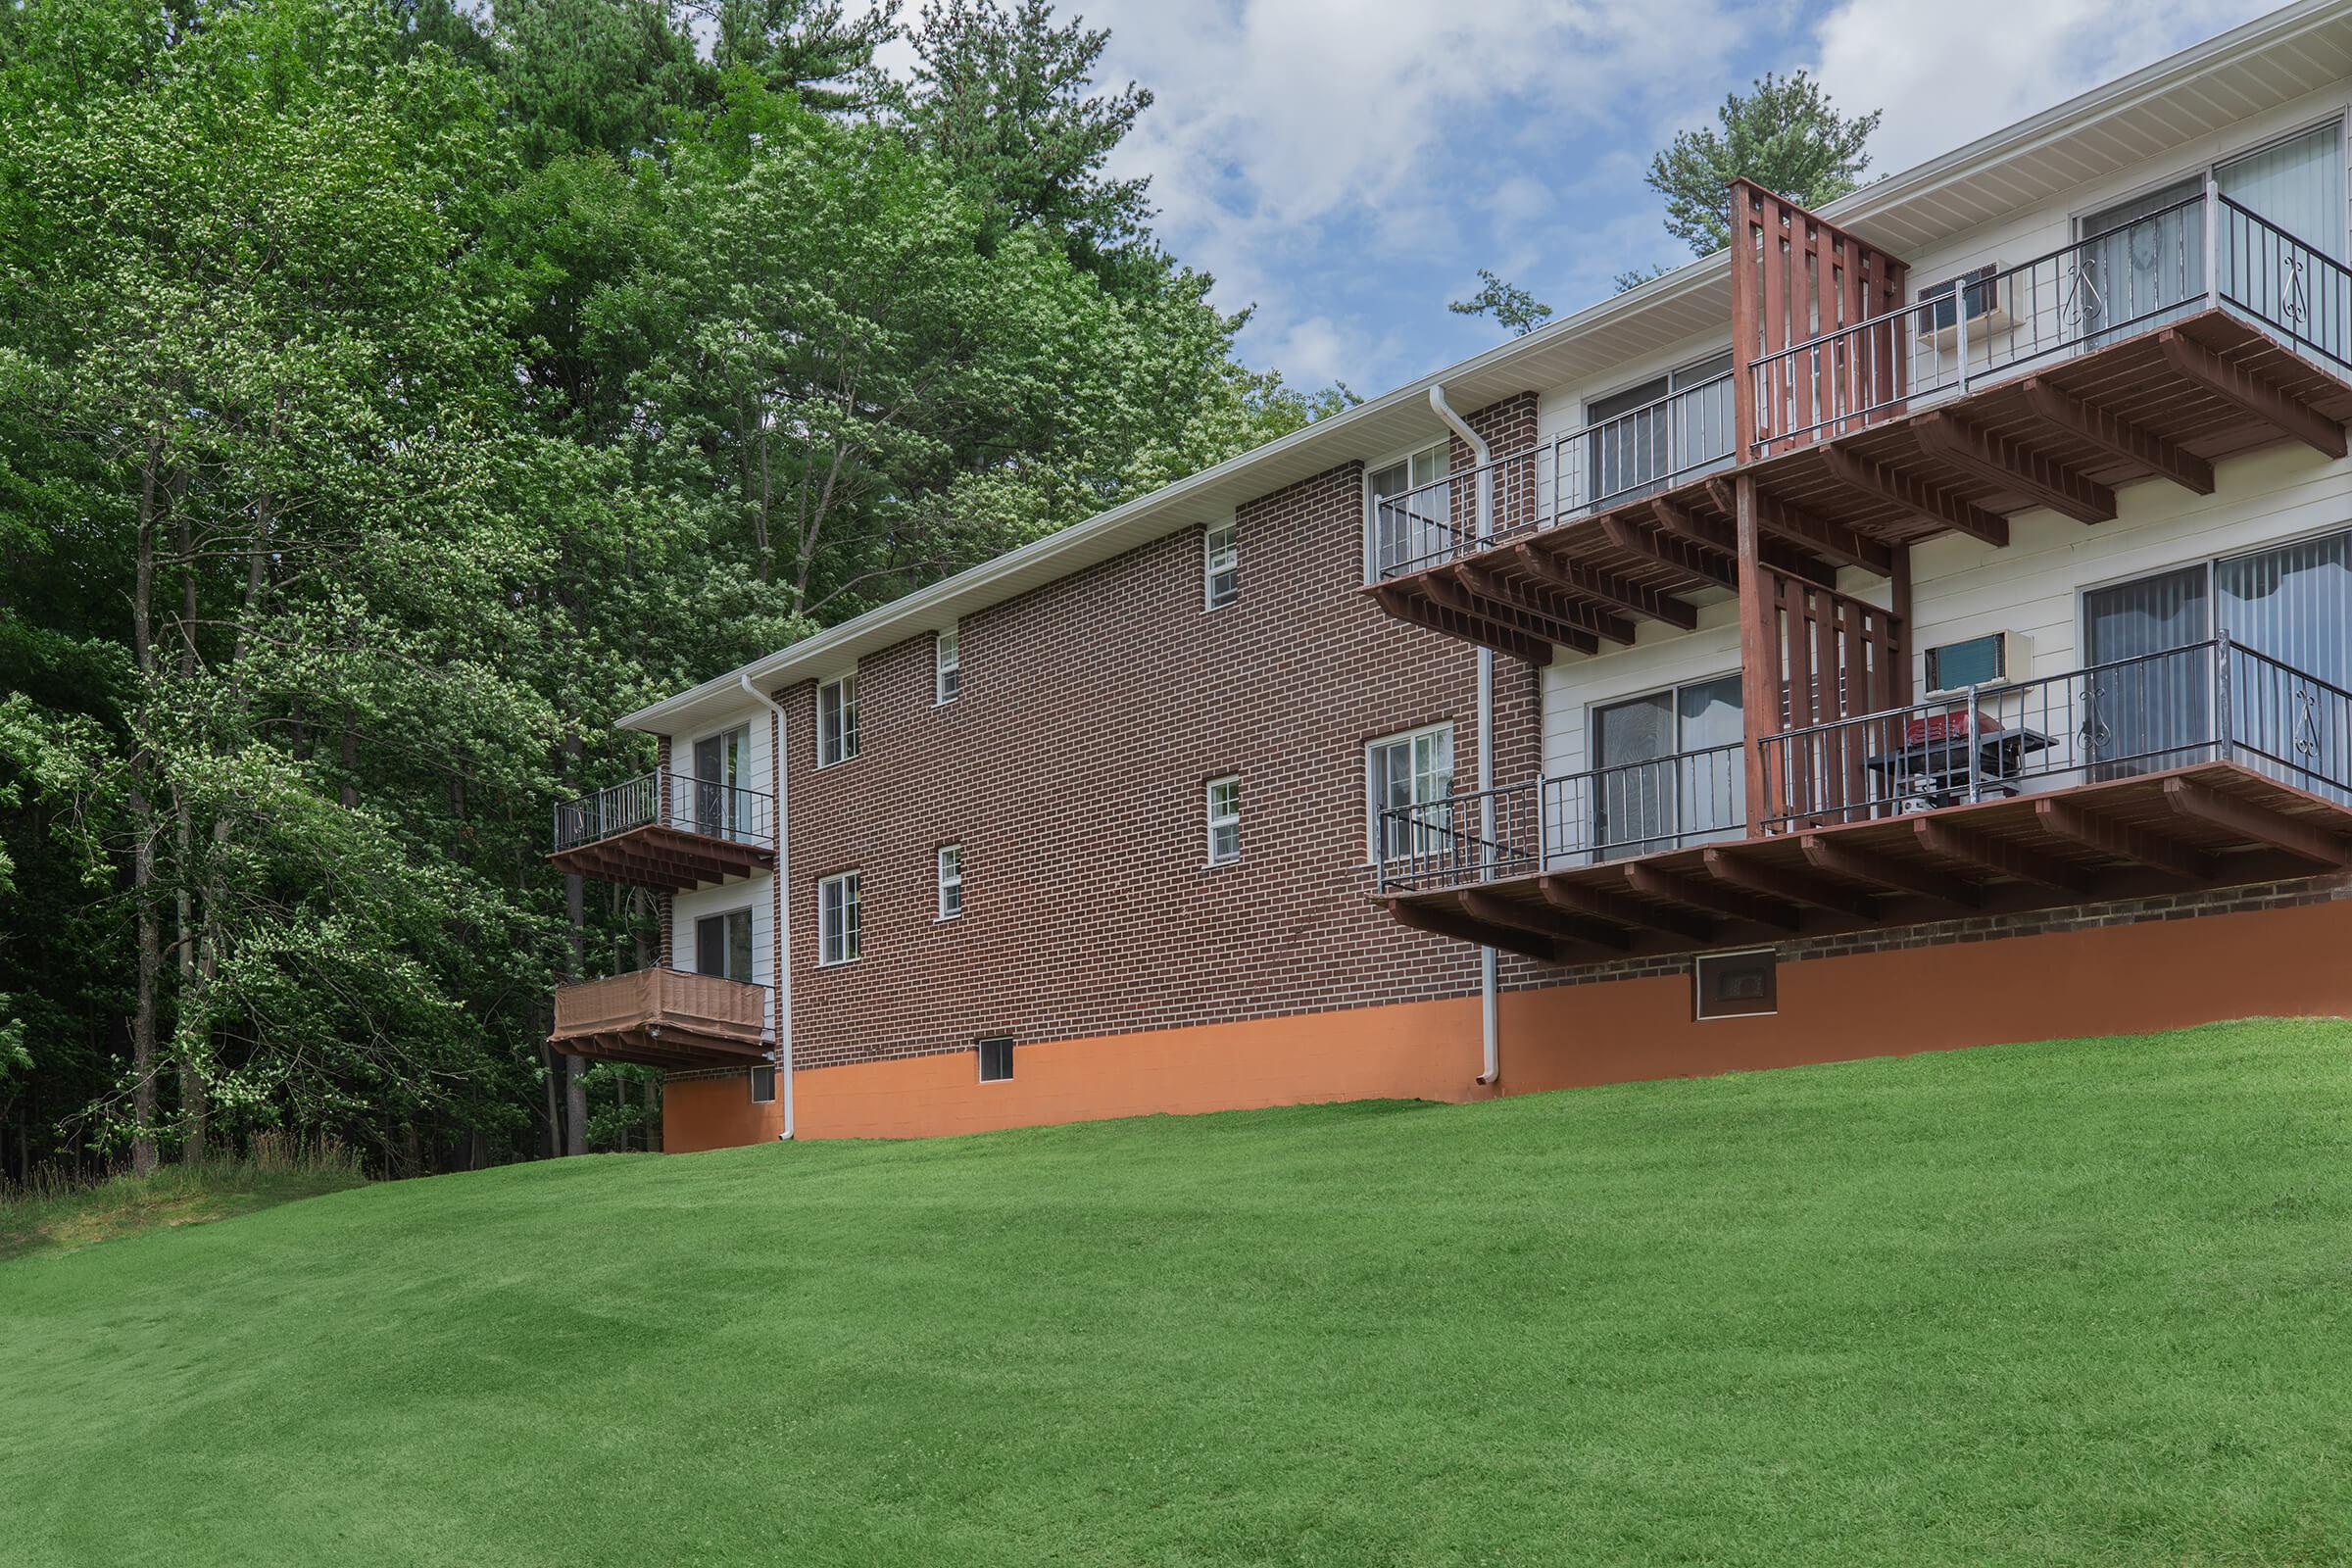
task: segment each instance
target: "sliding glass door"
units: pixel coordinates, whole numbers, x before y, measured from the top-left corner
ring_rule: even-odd
[[[1649,694],[1595,710],[1593,719],[1592,832],[1596,858],[1607,858],[1646,854],[1733,837],[1744,822],[1744,769],[1738,746],[1742,736],[1740,677],[1735,674]]]
[[[2086,650],[2094,668],[2085,684],[2084,754],[2091,778],[2106,779],[2186,765],[2214,757],[2221,742],[2234,745],[2241,759],[2300,787],[2340,799],[2346,793],[2336,781],[2352,780],[2352,704],[2341,694],[2352,690],[2352,532],[2340,532],[2186,566],[2084,595]],[[2223,632],[2243,652],[2226,668],[2230,701],[2229,734],[2221,736],[2213,708],[2218,675],[2206,642]]]

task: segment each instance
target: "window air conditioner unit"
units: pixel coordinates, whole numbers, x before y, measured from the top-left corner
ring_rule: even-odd
[[[1929,648],[1926,657],[1926,683],[1930,700],[1963,695],[1972,684],[1980,689],[2010,684],[2029,678],[2032,666],[2032,640],[2022,633],[2003,631]]]
[[[2013,325],[2009,297],[2015,277],[1997,277],[1999,266],[1994,262],[1918,290],[1917,337],[1940,350],[1955,350],[1960,336],[1955,295],[1966,299],[1968,336],[1973,343]]]

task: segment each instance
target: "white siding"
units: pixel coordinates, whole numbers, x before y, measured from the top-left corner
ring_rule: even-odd
[[[2299,445],[2281,445],[2219,465],[2216,494],[2205,498],[2160,480],[2121,488],[2115,521],[2087,526],[2039,509],[2012,516],[2010,545],[1999,550],[1956,534],[1918,545],[1913,552],[1914,686],[1923,691],[1926,648],[2002,630],[2032,637],[2034,675],[2057,674],[2082,665],[2079,602],[2082,590],[2352,523],[2352,462],[2330,461]],[[1735,600],[1718,592],[1702,604],[1698,628],[1690,634],[1643,622],[1636,646],[1588,658],[1560,655],[1544,674],[1544,769],[1554,777],[1586,768],[1591,708],[1667,686],[1725,673],[1740,667]],[[1842,590],[1883,606],[1887,598],[1884,581],[1848,570],[1839,575]]]
[[[679,893],[672,898],[673,967],[691,972],[696,966],[695,925],[699,918],[748,906],[752,909],[754,983],[765,986],[773,983],[772,911],[769,875],[765,873]]]

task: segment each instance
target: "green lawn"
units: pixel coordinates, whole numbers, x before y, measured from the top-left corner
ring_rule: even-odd
[[[838,1144],[566,1161],[341,1192],[235,1219],[0,1263],[0,1556],[11,1562],[958,1563],[2272,1563],[2352,1560],[2352,1026],[2269,1022],[1440,1106],[1372,1104],[1122,1122],[913,1144]]]

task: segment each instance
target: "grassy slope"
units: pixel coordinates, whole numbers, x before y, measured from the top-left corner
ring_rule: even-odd
[[[1971,1563],[2335,1560],[2352,1538],[2352,1027],[2295,1022],[1969,1053],[1438,1107],[1363,1105],[1103,1124],[921,1144],[771,1147],[677,1159],[615,1156],[366,1188],[233,1221],[0,1265],[0,1537],[13,1560],[953,1563],[1444,1562]]]
[[[356,1187],[364,1180],[356,1168],[309,1166],[278,1169],[223,1160],[194,1168],[168,1164],[146,1179],[122,1176],[92,1186],[33,1194],[0,1196],[0,1261],[33,1251],[74,1250],[149,1231],[216,1221],[255,1212],[284,1202]]]

